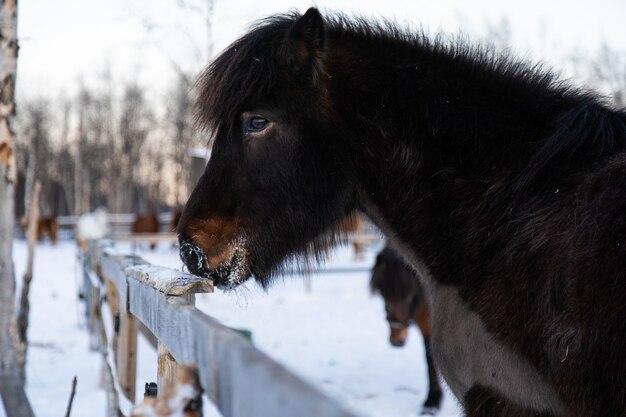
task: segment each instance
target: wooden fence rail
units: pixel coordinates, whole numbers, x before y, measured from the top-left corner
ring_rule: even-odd
[[[131,404],[135,402],[136,341],[139,322],[157,338],[159,347],[159,381],[174,378],[177,363],[193,363],[197,365],[201,384],[208,399],[213,402],[225,417],[356,417],[352,413],[254,347],[248,340],[194,307],[194,293],[212,291],[211,281],[173,270],[150,265],[138,257],[119,254],[106,243],[92,242],[84,259],[84,292],[86,296],[89,327],[105,357],[109,366],[109,415],[128,411],[114,402]],[[103,314],[110,314],[114,325],[113,336],[104,331]],[[107,308],[101,308],[106,293]]]

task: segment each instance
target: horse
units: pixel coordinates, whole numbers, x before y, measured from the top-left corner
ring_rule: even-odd
[[[57,219],[53,216],[49,217],[42,217],[38,219],[36,233],[36,237],[38,241],[43,241],[47,235],[50,241],[53,246],[57,244],[58,240],[58,228],[59,228]],[[20,219],[19,226],[22,232],[26,234],[29,224],[29,218],[25,216]]]
[[[405,345],[409,327],[413,322],[417,325],[423,336],[429,383],[429,390],[425,401],[422,407],[422,415],[436,415],[440,408],[442,397],[442,391],[436,367],[432,359],[430,339],[430,311],[424,289],[419,278],[416,274],[393,249],[386,245],[377,256],[370,280],[370,289],[373,294],[379,293],[384,299],[387,320],[390,328],[390,342],[393,346],[400,347]]]
[[[468,417],[593,417],[626,415],[626,249],[626,112],[612,108],[595,93],[572,86],[544,68],[501,55],[467,41],[407,32],[391,23],[352,19],[339,14],[323,15],[313,7],[301,15],[296,12],[266,18],[222,52],[197,80],[197,123],[211,134],[212,156],[186,204],[178,229],[181,259],[190,272],[213,280],[216,286],[232,290],[251,277],[267,288],[285,260],[324,253],[333,224],[356,211],[365,213],[423,279],[431,310],[432,358]]]
[[[153,212],[144,213],[136,214],[132,224],[131,225],[131,232],[133,235],[150,233],[154,234],[159,232],[160,224],[159,219],[157,213]],[[153,250],[156,248],[157,244],[154,240],[150,244],[150,249]]]

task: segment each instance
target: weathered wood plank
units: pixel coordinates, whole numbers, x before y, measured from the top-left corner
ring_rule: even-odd
[[[157,385],[159,392],[163,392],[163,388],[167,386],[173,386],[177,380],[179,368],[178,364],[174,358],[163,343],[159,341],[157,351],[158,356],[157,359],[158,363],[157,370]]]
[[[120,298],[114,282],[106,278],[107,299],[111,315],[111,319],[114,324],[114,330],[111,343],[117,371],[118,381],[123,394],[131,403],[135,402],[136,385],[137,353],[137,321],[127,310],[127,303],[125,299]]]
[[[103,277],[110,280],[114,283],[120,298],[123,303],[127,303],[127,289],[128,289],[126,273],[125,272],[126,268],[141,265],[150,265],[138,256],[130,255],[123,255],[117,254],[112,248],[107,248],[102,250],[99,256],[99,264]]]
[[[117,241],[132,242],[136,243],[145,242],[155,243],[164,242],[178,243],[178,238],[176,234],[170,233],[166,234],[162,233],[141,233],[137,234],[116,234],[111,237],[112,240]]]
[[[122,391],[126,397],[131,403],[135,403],[136,381],[137,357],[137,320],[124,309],[119,313],[119,325],[117,341],[116,363],[119,382]]]
[[[176,295],[176,296],[188,294],[213,292],[213,281],[209,279],[200,277],[172,269],[149,265],[138,265],[126,268],[126,274],[129,278],[133,278],[150,286],[167,295]]]

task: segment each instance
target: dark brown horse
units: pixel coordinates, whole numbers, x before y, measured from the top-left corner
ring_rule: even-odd
[[[402,347],[405,343],[410,325],[415,324],[420,330],[423,336],[429,381],[429,390],[422,411],[422,415],[435,415],[441,406],[442,392],[437,370],[431,355],[430,332],[430,311],[425,291],[417,275],[394,250],[387,246],[378,255],[372,273],[370,284],[371,292],[381,294],[384,300],[387,320],[390,327],[390,342],[393,346]]]
[[[212,157],[187,203],[178,228],[182,258],[191,272],[213,279],[218,287],[233,288],[252,276],[266,286],[284,261],[326,246],[329,228],[357,209],[365,212],[385,233],[393,245],[422,277],[431,303],[433,357],[441,373],[469,416],[508,417],[597,417],[626,416],[626,113],[611,108],[590,92],[571,87],[547,71],[462,43],[407,33],[394,26],[332,16],[323,18],[315,8],[302,15],[292,14],[268,18],[225,50],[209,67],[199,81],[198,119],[213,132]]]
[[[159,232],[160,224],[158,214],[154,212],[149,212],[145,213],[137,214],[131,226],[131,234],[153,234]],[[156,248],[157,244],[156,242],[150,242],[150,247],[152,251]]]
[[[58,231],[59,227],[56,217],[42,217],[38,219],[37,226],[36,236],[38,241],[43,241],[47,236],[50,240],[52,245],[56,245],[58,241]],[[26,233],[29,223],[28,217],[23,217],[20,221],[19,225],[23,233]]]

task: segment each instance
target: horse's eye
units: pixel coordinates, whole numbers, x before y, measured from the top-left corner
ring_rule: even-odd
[[[244,133],[246,134],[253,133],[257,133],[262,131],[266,128],[269,123],[268,119],[256,116],[248,118],[244,121]]]

